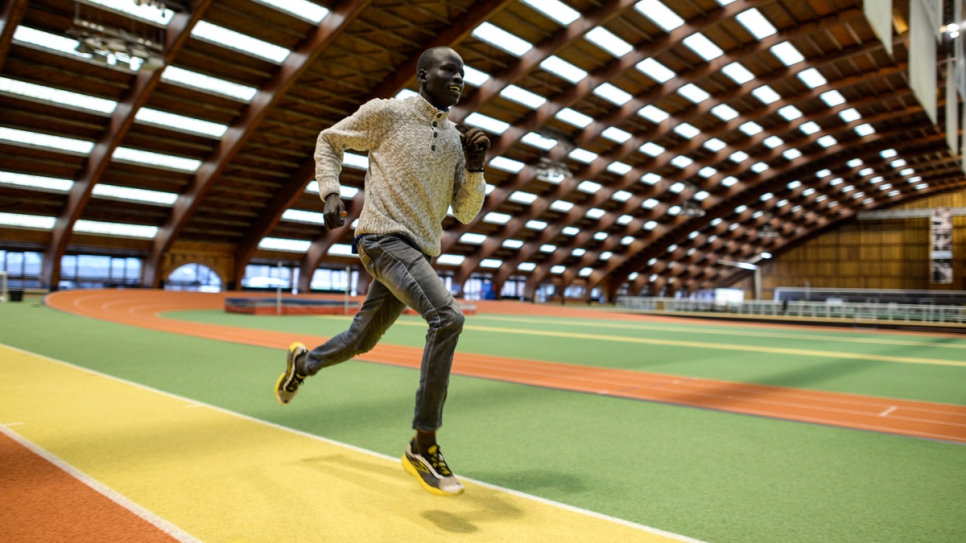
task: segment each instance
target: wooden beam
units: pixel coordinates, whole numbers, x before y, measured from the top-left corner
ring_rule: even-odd
[[[91,196],[93,189],[111,162],[113,153],[123,140],[133,124],[137,112],[147,101],[158,84],[164,67],[159,67],[153,71],[143,70],[138,72],[133,83],[116,106],[107,129],[102,135],[92,150],[81,173],[74,183],[69,194],[67,204],[58,217],[51,235],[51,239],[42,261],[41,282],[44,287],[56,289],[60,279],[60,262],[65,251],[75,223],[82,214]],[[191,11],[176,12],[166,30],[166,44],[164,52],[165,66],[170,64],[182,48],[195,24],[203,17],[213,0],[194,0]]]
[[[14,33],[26,13],[28,4],[27,0],[6,0],[0,10],[0,68],[1,70],[12,43]]]
[[[142,284],[146,286],[157,286],[164,255],[193,214],[201,200],[257,128],[265,116],[318,56],[324,48],[331,44],[360,13],[370,4],[372,0],[342,0],[288,56],[266,84],[255,96],[236,121],[231,125],[214,152],[199,168],[187,191],[180,195],[173,208],[171,216],[159,230],[142,271]]]

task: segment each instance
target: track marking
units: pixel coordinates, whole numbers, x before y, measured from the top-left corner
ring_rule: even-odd
[[[175,539],[185,543],[203,543],[203,542],[171,523],[146,509],[67,463],[55,455],[27,440],[16,433],[0,425],[0,432],[32,452],[104,496]]]
[[[180,466],[192,459],[205,461],[191,469],[207,468],[201,478],[192,479],[199,488],[209,489],[208,478],[218,482],[211,496],[199,496],[200,501],[216,508],[218,515],[239,515],[279,495],[288,503],[296,502],[309,509],[285,512],[291,519],[274,518],[267,529],[274,531],[277,524],[308,522],[321,507],[322,512],[368,510],[382,512],[384,524],[398,518],[402,506],[404,526],[428,537],[427,541],[455,541],[460,534],[426,530],[427,517],[419,518],[419,510],[431,513],[445,508],[444,519],[466,517],[482,526],[477,533],[462,534],[478,541],[535,529],[550,531],[555,540],[586,540],[583,529],[610,540],[673,541],[701,543],[699,540],[463,477],[470,490],[466,496],[445,503],[419,489],[400,468],[396,458],[286,427],[42,355],[0,344],[0,355],[4,349],[52,364],[61,371],[45,370],[50,387],[79,387],[74,371],[103,378],[97,381],[86,380],[70,406],[86,407],[86,401],[107,400],[88,409],[92,412],[76,415],[92,422],[83,432],[110,436],[120,444],[132,447],[133,458],[120,456],[122,466],[99,463],[90,454],[103,443],[65,436],[74,421],[56,419],[69,408],[33,395],[41,410],[7,394],[8,405],[0,404],[5,411],[19,410],[69,426],[59,429],[49,425],[34,431],[41,441],[52,441],[92,466],[99,466],[115,487],[136,488],[145,503],[168,503],[167,517],[187,526],[204,539],[227,541],[239,538],[226,533],[254,520],[245,518],[231,526],[220,526],[221,518],[210,520],[203,510],[184,510],[192,505],[180,502],[185,474],[194,472]],[[314,495],[289,494],[287,485],[296,484],[304,478],[346,484],[315,487]],[[335,539],[354,526],[376,532],[383,526],[373,518],[361,524],[333,524],[325,534]],[[0,356],[0,362],[8,366],[8,382],[37,370],[23,366],[32,361],[9,361]],[[158,443],[138,443],[160,431],[166,440],[178,440],[161,450],[152,449],[143,463],[141,449]],[[187,403],[209,407],[169,421],[172,407],[182,407]],[[254,492],[240,500],[230,490],[253,485]],[[156,498],[158,480],[165,482],[169,495]],[[300,530],[292,533],[293,540],[317,535]],[[215,495],[238,506],[216,506]],[[171,501],[180,504],[179,518],[172,515]],[[345,452],[361,453],[370,460],[354,459]],[[393,497],[379,492],[382,487],[401,494]],[[248,427],[261,428],[250,437],[243,435]],[[161,466],[148,477],[141,470],[155,466]],[[506,510],[513,511],[516,521],[505,521]],[[498,504],[497,513],[488,513],[486,505]],[[398,532],[379,539],[399,540]],[[150,392],[139,401],[134,398],[137,392]],[[88,416],[95,413],[105,415],[96,421]],[[246,538],[257,539],[258,533],[245,533]],[[359,540],[368,540],[364,534],[357,534]],[[184,454],[170,455],[175,448]],[[150,412],[149,421],[141,411]],[[134,421],[116,420],[124,416]],[[240,458],[245,463],[234,468]],[[118,412],[137,409],[137,413]],[[316,492],[324,487],[323,497]],[[510,495],[521,501],[507,500]]]
[[[18,426],[23,425],[23,422],[13,422],[11,423],[0,423],[0,426],[7,427]]]
[[[560,332],[484,326],[465,324],[462,329],[497,333],[605,341],[669,346],[691,348],[698,348],[767,353],[825,358],[850,359],[913,364],[966,367],[966,361],[904,357],[858,353],[852,353],[789,348],[746,346],[729,344],[657,339],[570,332]],[[409,326],[425,326],[424,322],[397,321],[397,324]]]
[[[896,410],[898,406],[892,406],[890,407],[879,414],[880,417],[885,417]]]

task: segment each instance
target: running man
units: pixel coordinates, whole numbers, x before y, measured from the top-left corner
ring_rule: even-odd
[[[369,167],[365,181],[365,199],[353,244],[363,266],[373,277],[365,302],[347,330],[309,352],[300,342],[289,346],[286,369],[276,385],[276,399],[288,405],[307,376],[371,350],[408,305],[417,311],[429,324],[416,397],[413,429],[417,432],[402,457],[403,467],[430,493],[445,496],[459,495],[465,490],[448,466],[436,442],[436,431],[440,427],[454,353],[465,319],[458,304],[429,263],[441,252],[442,223],[450,206],[456,218],[467,224],[480,212],[485,194],[483,167],[490,142],[480,129],[460,126],[448,119],[449,109],[457,103],[462,93],[464,71],[462,58],[448,47],[425,50],[418,62],[419,94],[405,99],[374,99],[361,106],[358,111],[320,133],[315,151],[316,177],[324,204],[325,228],[330,229],[344,225],[345,208],[340,197],[339,177],[344,150],[369,151]]]

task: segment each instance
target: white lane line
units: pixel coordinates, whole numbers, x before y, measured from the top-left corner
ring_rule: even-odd
[[[21,422],[12,422],[10,423],[0,423],[0,426],[7,427],[23,425],[25,423]]]
[[[0,347],[60,364],[80,371],[109,379],[172,398],[184,401],[188,404],[196,403],[200,406],[273,428],[285,431],[395,463],[398,463],[398,458],[292,428],[195,400],[146,385],[104,373],[75,364],[1,343]],[[572,512],[607,521],[645,532],[687,543],[707,543],[697,539],[593,511],[462,476],[462,480],[471,482],[480,486],[544,504],[554,506]],[[106,487],[104,488],[132,505],[128,508],[137,513],[136,507],[149,515],[154,515]],[[94,483],[90,485],[98,491],[101,484],[57,459],[73,471],[65,470],[73,475],[75,471],[85,477],[84,482],[88,479]],[[191,543],[203,543],[173,525],[169,525],[189,538],[182,540]],[[0,429],[6,434],[13,434],[8,430]],[[13,438],[21,441],[20,437],[14,434]],[[168,523],[162,519],[158,518],[160,522]],[[33,450],[33,446],[24,445]]]
[[[0,432],[78,480],[122,507],[126,508],[139,517],[175,539],[184,543],[204,543],[198,539],[164,519],[158,516],[93,478],[84,473],[53,454],[43,449],[10,430],[0,426]]]
[[[892,406],[890,407],[879,414],[880,417],[885,417],[897,409],[897,406]]]

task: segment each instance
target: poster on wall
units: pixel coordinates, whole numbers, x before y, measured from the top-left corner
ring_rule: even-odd
[[[953,233],[950,207],[941,207],[932,209],[931,222],[931,284],[951,284],[953,280],[952,257],[952,239]]]

